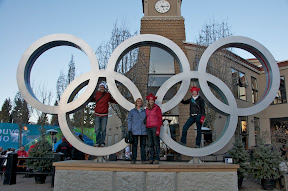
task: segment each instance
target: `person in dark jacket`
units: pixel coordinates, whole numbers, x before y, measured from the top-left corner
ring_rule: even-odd
[[[95,127],[96,139],[96,143],[95,145],[96,147],[103,146],[101,147],[105,146],[106,129],[108,117],[109,102],[114,103],[116,103],[116,101],[114,100],[109,92],[106,92],[106,83],[102,82],[99,86],[99,91],[96,92],[94,96],[94,99],[96,103],[96,105],[94,109],[95,113]]]
[[[72,150],[72,159],[75,160],[85,160],[85,153],[84,153],[73,147]],[[78,136],[80,140],[82,140],[84,143],[83,136],[81,134]]]
[[[140,138],[141,159],[143,165],[144,164],[146,163],[146,148],[145,150],[146,144],[146,136],[147,138],[146,126],[144,122],[146,115],[145,109],[143,107],[144,104],[142,99],[138,98],[135,102],[135,108],[130,111],[128,115],[128,132],[132,132],[133,136],[132,151],[132,157],[131,164],[135,164],[136,163],[137,153],[138,142],[138,138]]]
[[[161,124],[162,126],[162,112],[160,108],[156,103],[155,105],[155,101],[157,98],[151,93],[145,98],[149,101],[148,102],[146,110],[146,124],[149,149],[149,164],[159,164],[160,156],[160,137],[159,139]]]
[[[181,140],[180,144],[185,145],[186,145],[187,132],[190,126],[196,122],[197,129],[196,144],[196,148],[199,148],[201,143],[201,128],[203,121],[204,123],[205,115],[205,103],[203,99],[198,95],[200,88],[193,86],[190,90],[192,94],[192,97],[189,99],[184,101],[183,99],[181,102],[183,104],[190,104],[190,116],[186,122],[183,127],[182,133]]]
[[[56,152],[60,152],[64,154],[64,160],[71,159],[71,149],[72,149],[68,142],[67,142],[66,138],[62,138],[62,143],[57,146]]]

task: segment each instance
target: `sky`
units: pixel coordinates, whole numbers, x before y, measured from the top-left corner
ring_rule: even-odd
[[[17,67],[21,57],[27,48],[37,40],[47,35],[58,33],[65,33],[77,36],[87,42],[94,51],[104,42],[109,40],[111,31],[116,22],[120,25],[124,24],[131,32],[140,31],[141,18],[144,16],[142,9],[142,0],[111,0],[107,1],[93,0],[87,0],[83,1],[75,0],[51,0],[47,1],[31,0],[0,0],[0,107],[6,98],[13,100],[18,90],[16,79],[16,75]],[[195,42],[198,35],[204,24],[208,23],[213,20],[217,22],[227,21],[233,35],[249,37],[264,45],[270,51],[277,61],[288,60],[288,0],[243,0],[239,1],[217,0],[206,0],[202,1],[188,0],[183,0],[182,5],[182,15],[185,19],[186,37],[186,42]],[[73,54],[76,67],[76,77],[90,70],[88,58],[80,50],[70,47],[57,47],[47,51],[39,57],[33,67],[31,74],[31,82],[52,92],[56,93],[56,83],[61,71],[67,75],[68,65]],[[251,58],[250,54],[240,51],[239,55],[245,58]]]

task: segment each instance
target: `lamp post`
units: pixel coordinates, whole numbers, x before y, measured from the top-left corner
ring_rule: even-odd
[[[54,129],[49,129],[51,130],[47,130],[46,133],[50,133],[51,137],[52,146],[52,150],[54,153],[54,144],[56,140],[57,140],[56,135],[58,132],[58,131]]]

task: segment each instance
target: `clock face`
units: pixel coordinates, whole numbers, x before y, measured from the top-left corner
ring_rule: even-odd
[[[160,13],[165,13],[169,11],[170,7],[170,3],[168,1],[164,0],[159,0],[155,5],[156,12],[157,11]]]

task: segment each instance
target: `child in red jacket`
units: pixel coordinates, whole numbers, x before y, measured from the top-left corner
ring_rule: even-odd
[[[148,141],[149,149],[149,164],[159,164],[160,156],[160,141],[159,137],[160,133],[160,128],[162,124],[162,112],[160,108],[156,103],[155,105],[155,101],[157,98],[151,93],[145,98],[149,101],[148,102],[146,110],[146,119],[147,117],[146,124]]]

